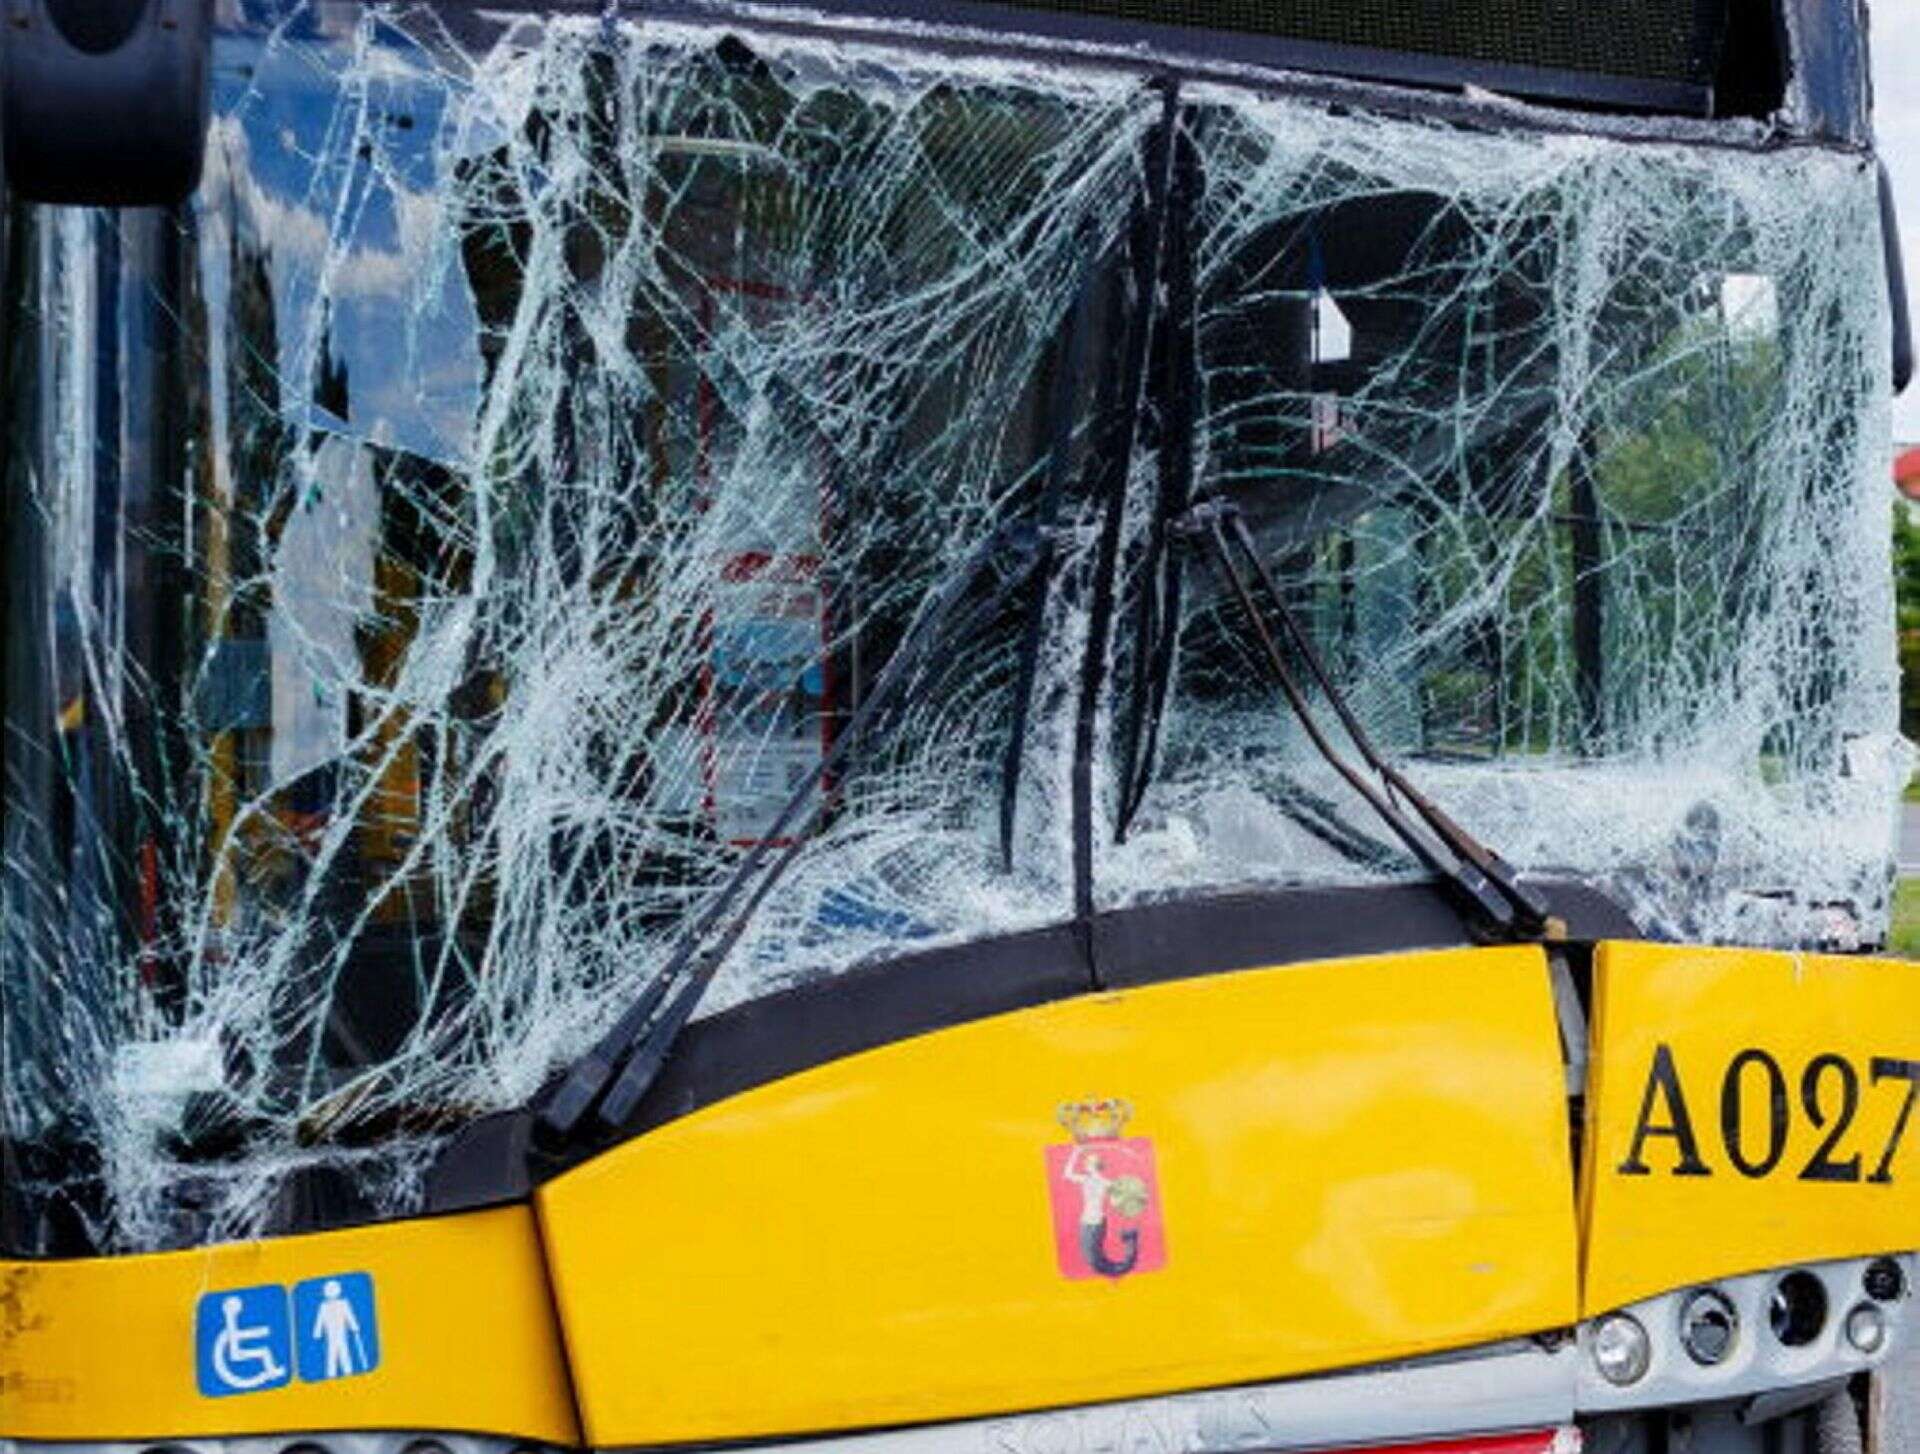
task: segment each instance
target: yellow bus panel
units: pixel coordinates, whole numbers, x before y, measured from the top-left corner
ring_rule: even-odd
[[[416,1429],[481,1433],[559,1443],[576,1442],[578,1430],[532,1214],[520,1207],[171,1253],[76,1261],[0,1262],[0,1437],[54,1440],[152,1440],[311,1431]],[[329,1300],[354,1302],[357,1317],[339,1324],[343,1361],[330,1366],[297,1343],[336,1316],[294,1317]],[[206,1371],[216,1350],[223,1359],[219,1376]]]
[[[545,1185],[537,1203],[587,1437],[600,1446],[731,1439],[941,1419],[1282,1377],[1446,1349],[1571,1323],[1577,1310],[1575,1212],[1561,1059],[1542,952],[1520,947],[1430,952],[1265,969],[1077,998],[897,1042],[739,1094],[625,1144]]]
[[[1813,1261],[1910,1249],[1920,1244],[1920,1131],[1914,1109],[1920,1082],[1920,966],[1892,960],[1638,943],[1609,943],[1597,951],[1582,1213],[1585,1310],[1589,1315],[1706,1279]]]

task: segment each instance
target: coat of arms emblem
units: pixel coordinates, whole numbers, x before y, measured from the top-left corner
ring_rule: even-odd
[[[1166,1247],[1152,1140],[1122,1135],[1132,1110],[1124,1100],[1110,1098],[1063,1103],[1057,1117],[1072,1140],[1045,1148],[1057,1256],[1061,1273],[1069,1279],[1110,1278],[1157,1270],[1166,1264]]]

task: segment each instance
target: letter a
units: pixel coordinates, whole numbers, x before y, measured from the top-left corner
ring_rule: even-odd
[[[1620,1175],[1643,1176],[1651,1173],[1642,1156],[1645,1143],[1650,1137],[1673,1137],[1680,1158],[1672,1171],[1675,1176],[1709,1176],[1711,1171],[1700,1158],[1697,1141],[1669,1046],[1663,1043],[1657,1046],[1646,1085],[1629,1155],[1617,1168]],[[1656,1124],[1652,1120],[1656,1094],[1664,1096],[1669,1120]]]

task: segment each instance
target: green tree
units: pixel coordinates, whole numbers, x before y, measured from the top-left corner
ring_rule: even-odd
[[[1894,504],[1892,531],[1902,683],[1901,694],[1902,732],[1910,738],[1920,737],[1920,525],[1910,504],[1902,498]]]

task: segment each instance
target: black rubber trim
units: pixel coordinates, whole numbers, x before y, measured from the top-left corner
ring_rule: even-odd
[[[654,1084],[610,1144],[616,1144],[762,1084],[915,1035],[1084,994],[1096,988],[1081,929],[1071,922],[881,961],[738,1005],[686,1026]],[[546,1157],[531,1145],[531,1115],[517,1111],[487,1118],[468,1128],[444,1151],[428,1176],[426,1211],[439,1212],[483,1206],[523,1198],[534,1184],[605,1151],[607,1143]]]
[[[426,1212],[445,1212],[517,1200],[542,1182],[621,1143],[735,1095],[826,1063],[934,1031],[1105,989],[1120,989],[1257,968],[1369,955],[1466,946],[1474,942],[1435,885],[1422,882],[1253,892],[1168,901],[1098,914],[1092,922],[1092,941],[1102,971],[1097,979],[1086,957],[1086,941],[1073,922],[889,959],[736,1006],[688,1026],[651,1091],[610,1142],[547,1158],[529,1145],[528,1118],[521,1113],[493,1117],[468,1128],[442,1155],[429,1177]],[[1575,883],[1542,884],[1575,941],[1640,938],[1629,917],[1600,892]]]
[[[1303,890],[1288,894],[1254,893],[1172,902],[1100,917],[1094,925],[1096,956],[1105,988],[1126,989],[1186,978],[1279,965],[1472,944],[1457,910],[1432,884],[1422,883]],[[1570,940],[1638,939],[1639,931],[1625,913],[1599,892],[1576,884],[1556,884],[1546,889],[1555,910],[1567,919]]]
[[[890,960],[742,1004],[688,1026],[657,1083],[621,1128],[621,1138],[636,1136],[752,1088],[828,1062],[939,1029],[1085,994],[1096,988],[1075,927],[1063,924]]]

